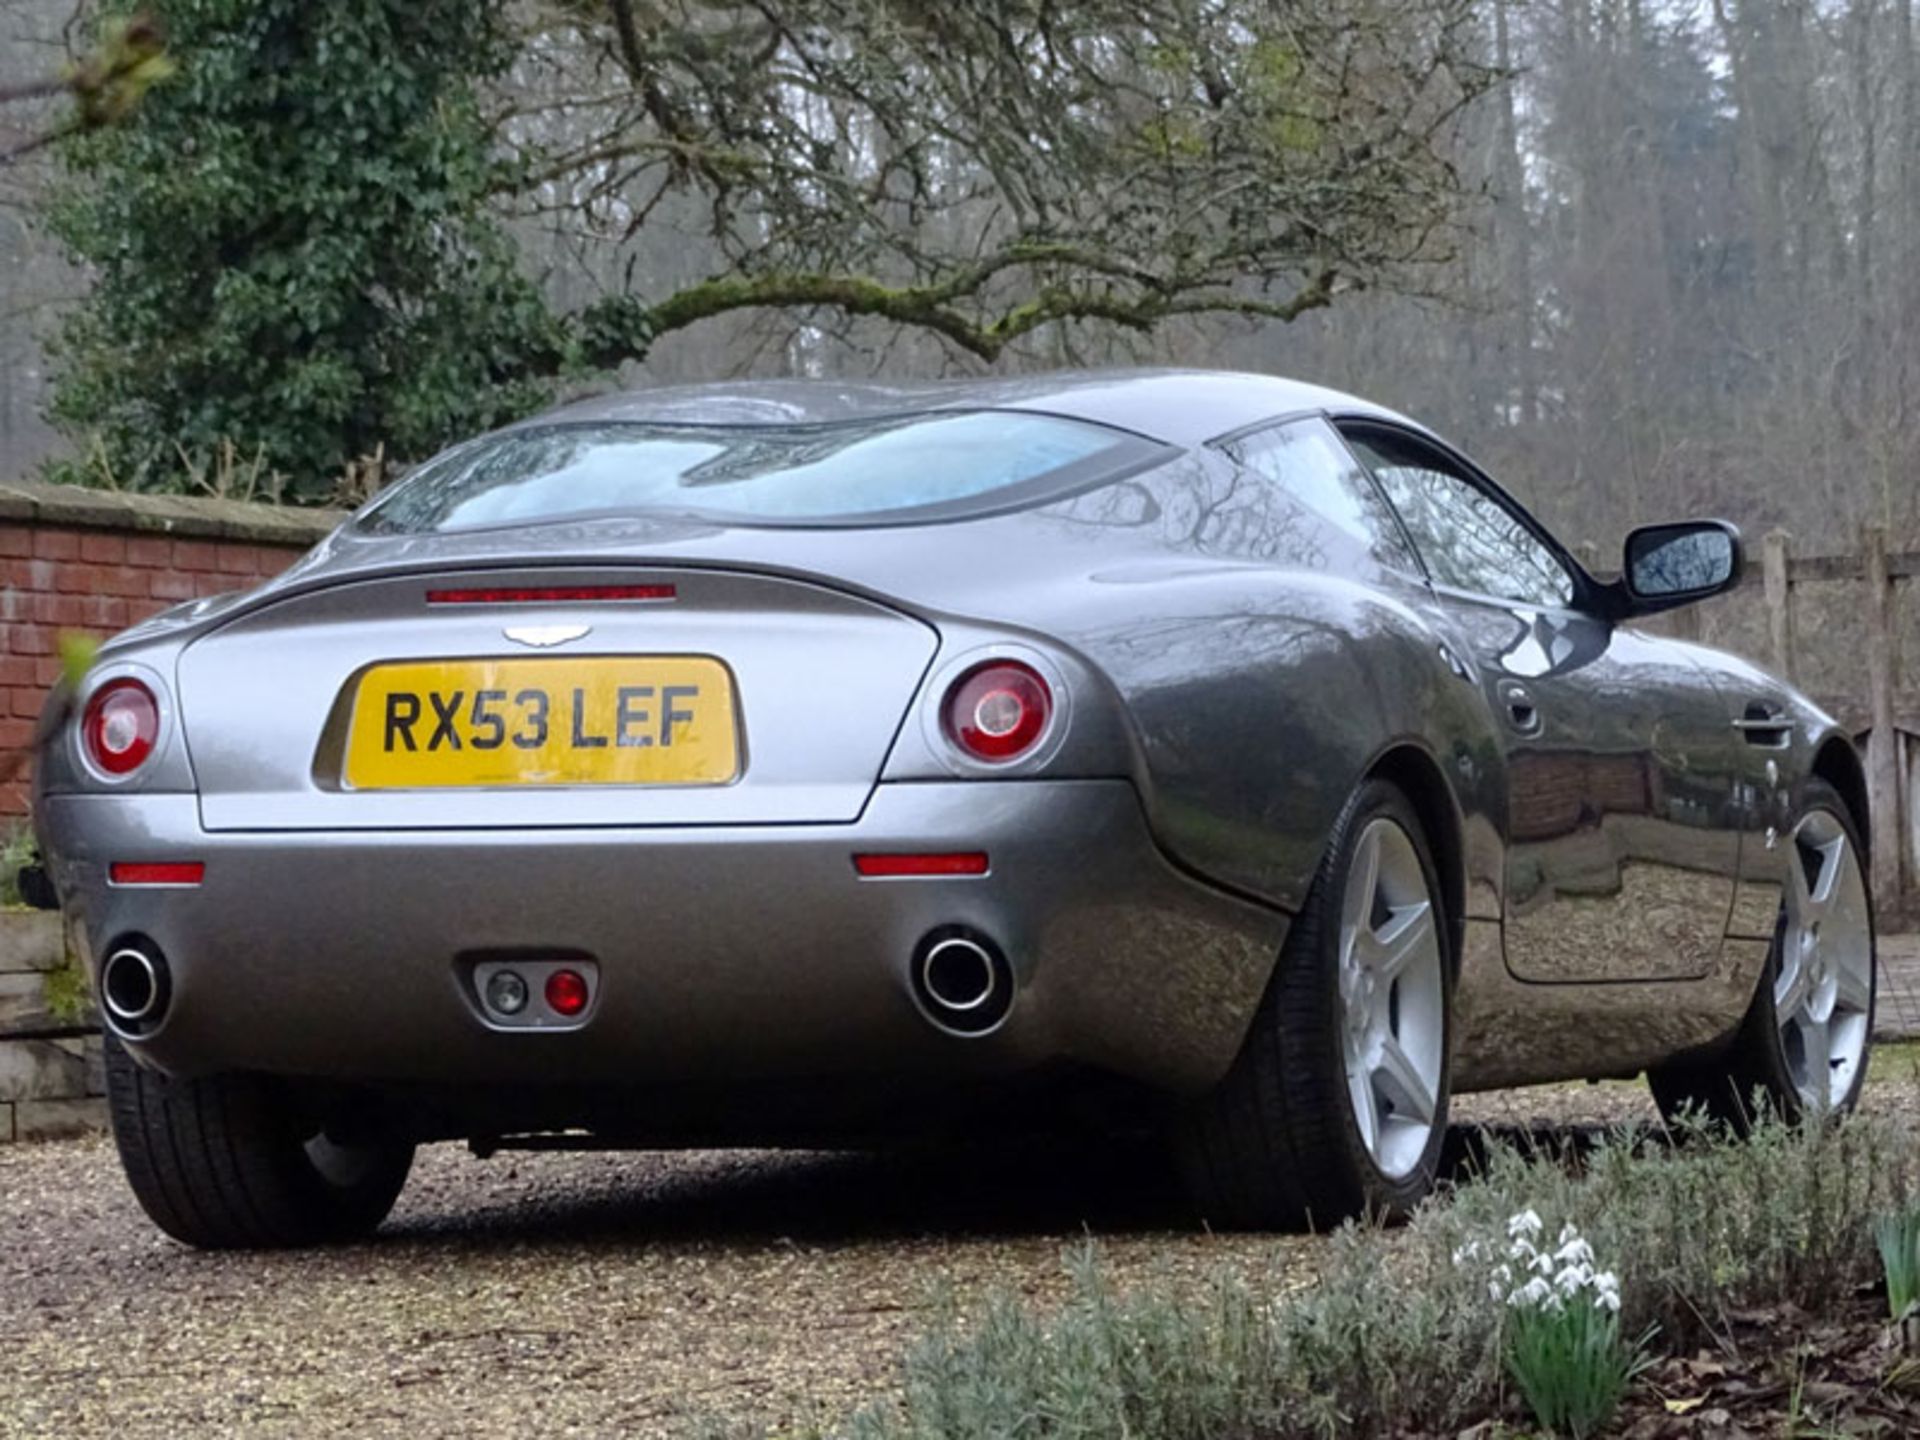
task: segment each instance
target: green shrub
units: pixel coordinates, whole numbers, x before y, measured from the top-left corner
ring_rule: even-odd
[[[325,501],[347,467],[385,447],[398,461],[424,458],[449,440],[518,416],[546,400],[559,335],[487,199],[507,181],[479,91],[512,63],[518,41],[508,6],[493,0],[140,0],[164,31],[175,70],[119,125],[82,132],[58,146],[64,177],[45,209],[45,224],[92,283],[61,323],[53,354],[53,421],[80,442],[81,458],[54,466],[56,479],[175,491],[226,485],[302,502]],[[111,26],[131,0],[107,0],[100,23]]]
[[[1008,1296],[996,1297],[971,1325],[949,1307],[907,1355],[902,1403],[869,1408],[854,1416],[846,1432],[857,1440],[949,1440],[1030,1434],[1064,1438],[1127,1435],[1138,1440],[1245,1433],[1262,1422],[1277,1378],[1276,1336],[1265,1306],[1246,1285],[1222,1275],[1191,1298],[1162,1285],[1124,1297],[1115,1293],[1090,1244],[1071,1255],[1072,1293],[1057,1313],[1046,1316]]]

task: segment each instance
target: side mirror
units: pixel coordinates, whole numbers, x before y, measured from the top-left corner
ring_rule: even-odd
[[[1642,527],[1631,532],[1626,540],[1621,581],[1632,613],[1646,614],[1674,608],[1726,591],[1739,582],[1742,568],[1742,548],[1736,527],[1721,521],[1690,521]]]

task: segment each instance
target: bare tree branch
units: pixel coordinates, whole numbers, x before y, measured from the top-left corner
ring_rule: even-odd
[[[1465,188],[1447,150],[1460,115],[1502,77],[1481,59],[1471,0],[1254,0],[1230,10],[1206,0],[1028,0],[936,6],[901,0],[554,0],[536,23],[575,45],[593,68],[564,124],[523,109],[504,122],[521,160],[510,194],[528,212],[577,212],[616,236],[633,237],[670,197],[679,217],[697,209],[731,270],[674,292],[613,294],[578,316],[587,356],[598,365],[643,357],[656,337],[734,309],[818,307],[920,328],[981,361],[1055,321],[1093,320],[1134,332],[1198,313],[1287,321],[1349,289],[1412,289],[1453,255]]]

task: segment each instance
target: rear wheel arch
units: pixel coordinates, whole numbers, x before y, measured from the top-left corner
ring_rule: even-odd
[[[1465,905],[1465,862],[1463,827],[1457,803],[1437,761],[1426,751],[1408,742],[1389,749],[1375,760],[1364,779],[1379,778],[1390,782],[1407,797],[1420,821],[1439,877],[1445,914],[1448,963],[1456,977],[1463,948]]]
[[[1184,1174],[1203,1220],[1236,1228],[1329,1228],[1355,1216],[1403,1219],[1431,1192],[1446,1131],[1451,1023],[1445,933],[1431,926],[1405,933],[1410,944],[1382,940],[1381,927],[1414,910],[1415,885],[1427,911],[1446,905],[1427,821],[1397,780],[1376,769],[1362,778],[1330,828],[1330,841],[1241,1048],[1225,1078],[1181,1115],[1175,1136]],[[1383,1148],[1388,1119],[1414,1121],[1419,1150],[1388,1157]],[[1423,974],[1432,1003],[1409,1014],[1401,984]],[[1389,837],[1396,835],[1403,862],[1388,862]],[[1389,870],[1397,872],[1399,895],[1387,893]],[[1369,959],[1355,929],[1371,936]],[[1377,968],[1389,952],[1396,955],[1390,971]]]

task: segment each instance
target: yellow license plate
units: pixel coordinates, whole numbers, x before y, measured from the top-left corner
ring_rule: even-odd
[[[363,675],[355,692],[345,771],[346,784],[354,788],[484,787],[547,784],[628,785],[716,785],[731,782],[739,773],[736,703],[729,670],[716,659],[701,657],[597,657],[584,658],[464,660],[375,666]]]

